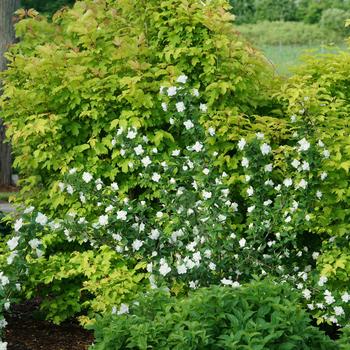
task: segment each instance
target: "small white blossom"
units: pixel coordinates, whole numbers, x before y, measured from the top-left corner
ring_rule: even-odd
[[[18,236],[16,236],[11,239],[7,241],[7,244],[10,250],[13,251],[18,245],[20,237]]]
[[[346,303],[348,303],[350,300],[350,296],[346,291],[341,297],[342,301]]]
[[[21,218],[17,220],[16,221],[14,225],[14,229],[16,233],[17,232],[22,228],[23,224],[23,219]]]
[[[199,93],[198,89],[193,89],[193,94],[195,97],[199,97]]]
[[[324,285],[328,280],[329,279],[325,276],[321,276],[318,282],[319,287],[320,286],[324,286]]]
[[[207,106],[208,105],[204,104],[201,103],[199,107],[200,111],[203,112],[207,112]]]
[[[301,188],[306,189],[306,188],[308,184],[308,182],[304,179],[303,179],[299,182],[298,187]]]
[[[209,127],[208,131],[210,136],[215,136],[216,130],[215,132],[215,128],[211,127]]]
[[[142,145],[139,145],[135,147],[134,150],[135,154],[138,155],[138,156],[143,154],[144,153],[144,149],[143,149]]]
[[[335,306],[334,308],[334,312],[336,316],[341,316],[345,314],[344,309],[340,306]]]
[[[206,200],[211,198],[212,197],[212,193],[204,190],[202,193],[203,198],[206,199]]]
[[[192,147],[192,150],[198,152],[200,152],[203,148],[203,144],[197,141]]]
[[[132,245],[133,251],[138,251],[142,246],[144,242],[140,240],[137,239],[133,241]]]
[[[306,151],[310,148],[310,144],[304,137],[302,140],[298,141],[300,148],[299,146],[299,151]]]
[[[111,189],[114,191],[120,190],[119,189],[119,187],[117,183],[115,182],[114,181],[111,185]]]
[[[178,149],[172,151],[172,156],[179,156],[181,151]]]
[[[159,273],[163,276],[165,276],[172,271],[171,270],[171,269],[169,265],[165,262],[163,262],[160,267],[159,269]]]
[[[141,159],[141,163],[142,163],[144,167],[146,167],[152,163],[152,162],[149,156],[147,156]]]
[[[239,240],[239,244],[241,248],[245,247],[246,243],[246,239],[243,238]]]
[[[247,190],[247,194],[250,198],[254,193],[254,190],[252,186],[250,186]]]
[[[136,129],[132,128],[130,128],[129,127],[128,132],[126,137],[129,139],[135,139],[137,135],[137,133]]]
[[[294,159],[291,164],[294,168],[298,168],[300,164],[300,161],[296,159]]]
[[[122,221],[126,221],[127,219],[127,212],[124,210],[119,210],[121,211],[117,211],[117,219]]]
[[[89,183],[93,178],[93,177],[90,173],[86,172],[84,172],[82,176],[82,178],[84,182]]]
[[[188,78],[187,76],[183,74],[184,75],[180,75],[177,79],[176,81],[179,83],[186,84],[186,83],[188,79]]]
[[[186,129],[187,130],[188,130],[194,127],[194,125],[192,121],[191,120],[187,120],[183,123]]]
[[[182,265],[177,266],[177,270],[178,274],[183,274],[187,273],[187,268],[185,264],[180,264]]]
[[[153,173],[152,178],[151,177],[152,181],[156,182],[160,182],[159,181],[161,177],[158,173]]]
[[[320,176],[320,177],[322,181],[326,179],[328,175],[326,172],[322,172]]]
[[[176,102],[176,106],[175,104],[177,112],[182,113],[180,112],[184,112],[186,108],[184,103],[182,102],[178,102],[177,104]]]
[[[39,212],[35,220],[35,222],[43,226],[47,224],[48,220],[47,216]]]
[[[324,157],[325,158],[329,158],[330,157],[330,153],[329,150],[324,150],[322,153]]]
[[[293,182],[291,178],[286,178],[283,182],[284,186],[289,187],[293,184]]]
[[[120,306],[119,311],[118,310],[117,315],[120,315],[129,313],[129,308],[127,304],[122,303]]]
[[[260,148],[261,152],[263,155],[267,155],[271,152],[271,148],[270,145],[266,144],[268,143],[263,143]]]
[[[177,92],[177,88],[174,86],[170,87],[169,87],[167,91],[168,96],[175,96]]]
[[[249,160],[245,157],[243,157],[241,163],[242,167],[248,168],[249,166]]]
[[[305,161],[304,160],[301,167],[303,171],[309,171],[310,169],[309,163]]]
[[[257,134],[256,132],[256,136],[258,140],[260,140],[264,139],[264,133],[258,132]]]
[[[99,218],[99,225],[104,226],[108,225],[108,215],[101,215]]]
[[[302,292],[303,295],[306,300],[309,300],[311,297],[311,293],[309,289],[304,289]]]
[[[272,164],[268,164],[264,166],[265,173],[266,172],[272,172],[273,168]]]
[[[246,140],[243,138],[238,142],[238,146],[239,150],[243,150],[246,144]]]
[[[167,109],[167,105],[164,101],[161,105],[164,112],[165,111],[166,113]]]
[[[316,193],[316,197],[319,199],[321,199],[323,194],[322,193],[321,191],[317,191]]]

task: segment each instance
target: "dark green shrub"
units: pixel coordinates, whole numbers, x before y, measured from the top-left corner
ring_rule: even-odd
[[[346,20],[350,18],[350,11],[346,11],[341,9],[333,8],[329,8],[331,9],[324,10],[321,18],[320,23],[325,29],[337,32],[344,36],[348,34],[349,30],[345,25]]]
[[[21,0],[21,6],[27,9],[33,8],[40,12],[49,14],[50,16],[56,12],[58,10],[64,7],[65,6],[70,6],[74,4],[75,0],[52,0],[48,1],[44,0]]]
[[[278,0],[280,1],[272,0],[256,0],[255,4],[256,8],[255,19],[258,21],[293,21],[297,19],[296,14],[297,8],[294,0]]]
[[[171,297],[165,292],[155,291],[148,296],[140,299],[140,304],[130,306],[131,314],[121,314],[126,308],[120,310],[120,315],[107,316],[99,320],[93,327],[95,331],[96,341],[92,349],[97,350],[132,349],[202,349],[236,349],[254,349],[285,350],[290,349],[301,350],[305,349],[320,350],[338,349],[336,344],[315,327],[311,326],[308,314],[298,305],[297,296],[288,284],[277,285],[270,281],[263,281],[250,284],[236,289],[227,287],[215,287],[200,289],[191,293],[188,297],[183,299]]]
[[[230,4],[232,7],[231,11],[236,17],[235,22],[239,24],[244,23],[253,23],[255,20],[255,0],[230,0]]]

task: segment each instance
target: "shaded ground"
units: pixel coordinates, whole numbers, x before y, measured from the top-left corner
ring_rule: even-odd
[[[35,301],[27,302],[26,303],[14,306],[11,314],[6,317],[8,324],[6,328],[6,337],[5,339],[8,343],[8,350],[86,350],[93,341],[93,337],[91,333],[83,329],[76,323],[67,322],[59,326],[54,325],[48,322],[37,319],[36,314],[39,303]]]

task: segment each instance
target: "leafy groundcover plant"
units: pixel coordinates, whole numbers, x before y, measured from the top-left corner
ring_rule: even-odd
[[[159,290],[142,297],[130,307],[130,314],[123,312],[100,319],[93,327],[96,336],[95,345],[90,349],[99,350],[136,349],[144,350],[149,349],[199,349],[214,349],[257,350],[261,349],[291,350],[322,349],[326,350],[339,349],[338,345],[317,328],[311,325],[309,315],[298,303],[298,294],[292,292],[290,284],[278,284],[270,279],[263,282],[253,282],[240,288],[218,287],[204,288],[191,292],[187,298],[179,298],[171,297],[169,293]]]

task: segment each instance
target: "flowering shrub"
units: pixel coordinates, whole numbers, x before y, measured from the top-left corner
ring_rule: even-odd
[[[131,305],[129,310],[125,309],[118,315],[111,315],[99,320],[93,327],[96,339],[95,344],[91,349],[101,350],[128,349],[231,349],[323,349],[327,350],[339,348],[337,344],[324,335],[320,330],[310,324],[310,319],[307,313],[298,303],[298,297],[296,293],[291,291],[291,286],[287,284],[277,284],[273,281],[267,280],[263,282],[253,282],[240,288],[233,289],[226,287],[219,287],[203,288],[193,292],[186,298],[176,298],[163,291],[157,291],[140,298],[138,303]],[[125,313],[130,310],[131,316]]]
[[[130,187],[138,187],[138,178],[131,169],[127,167],[122,156],[113,150],[113,133],[121,120],[133,126],[146,128],[149,134],[157,135],[158,143],[167,143],[166,135],[168,124],[159,113],[158,88],[170,76],[173,81],[182,72],[190,75],[223,126],[229,120],[231,124],[243,124],[238,115],[255,111],[258,105],[264,107],[269,89],[268,66],[260,54],[239,38],[232,25],[233,16],[228,12],[228,4],[226,0],[205,1],[165,0],[159,8],[159,1],[104,0],[100,1],[85,0],[77,2],[74,7],[57,14],[51,23],[40,17],[24,19],[17,24],[17,34],[21,39],[8,55],[9,67],[4,76],[4,89],[1,106],[1,117],[6,120],[16,155],[15,166],[19,169],[22,180],[22,196],[20,200],[44,209],[65,211],[67,202],[57,190],[57,183],[63,174],[67,173],[69,168],[86,169],[110,184],[116,177]],[[19,97],[23,103],[18,105]]]

